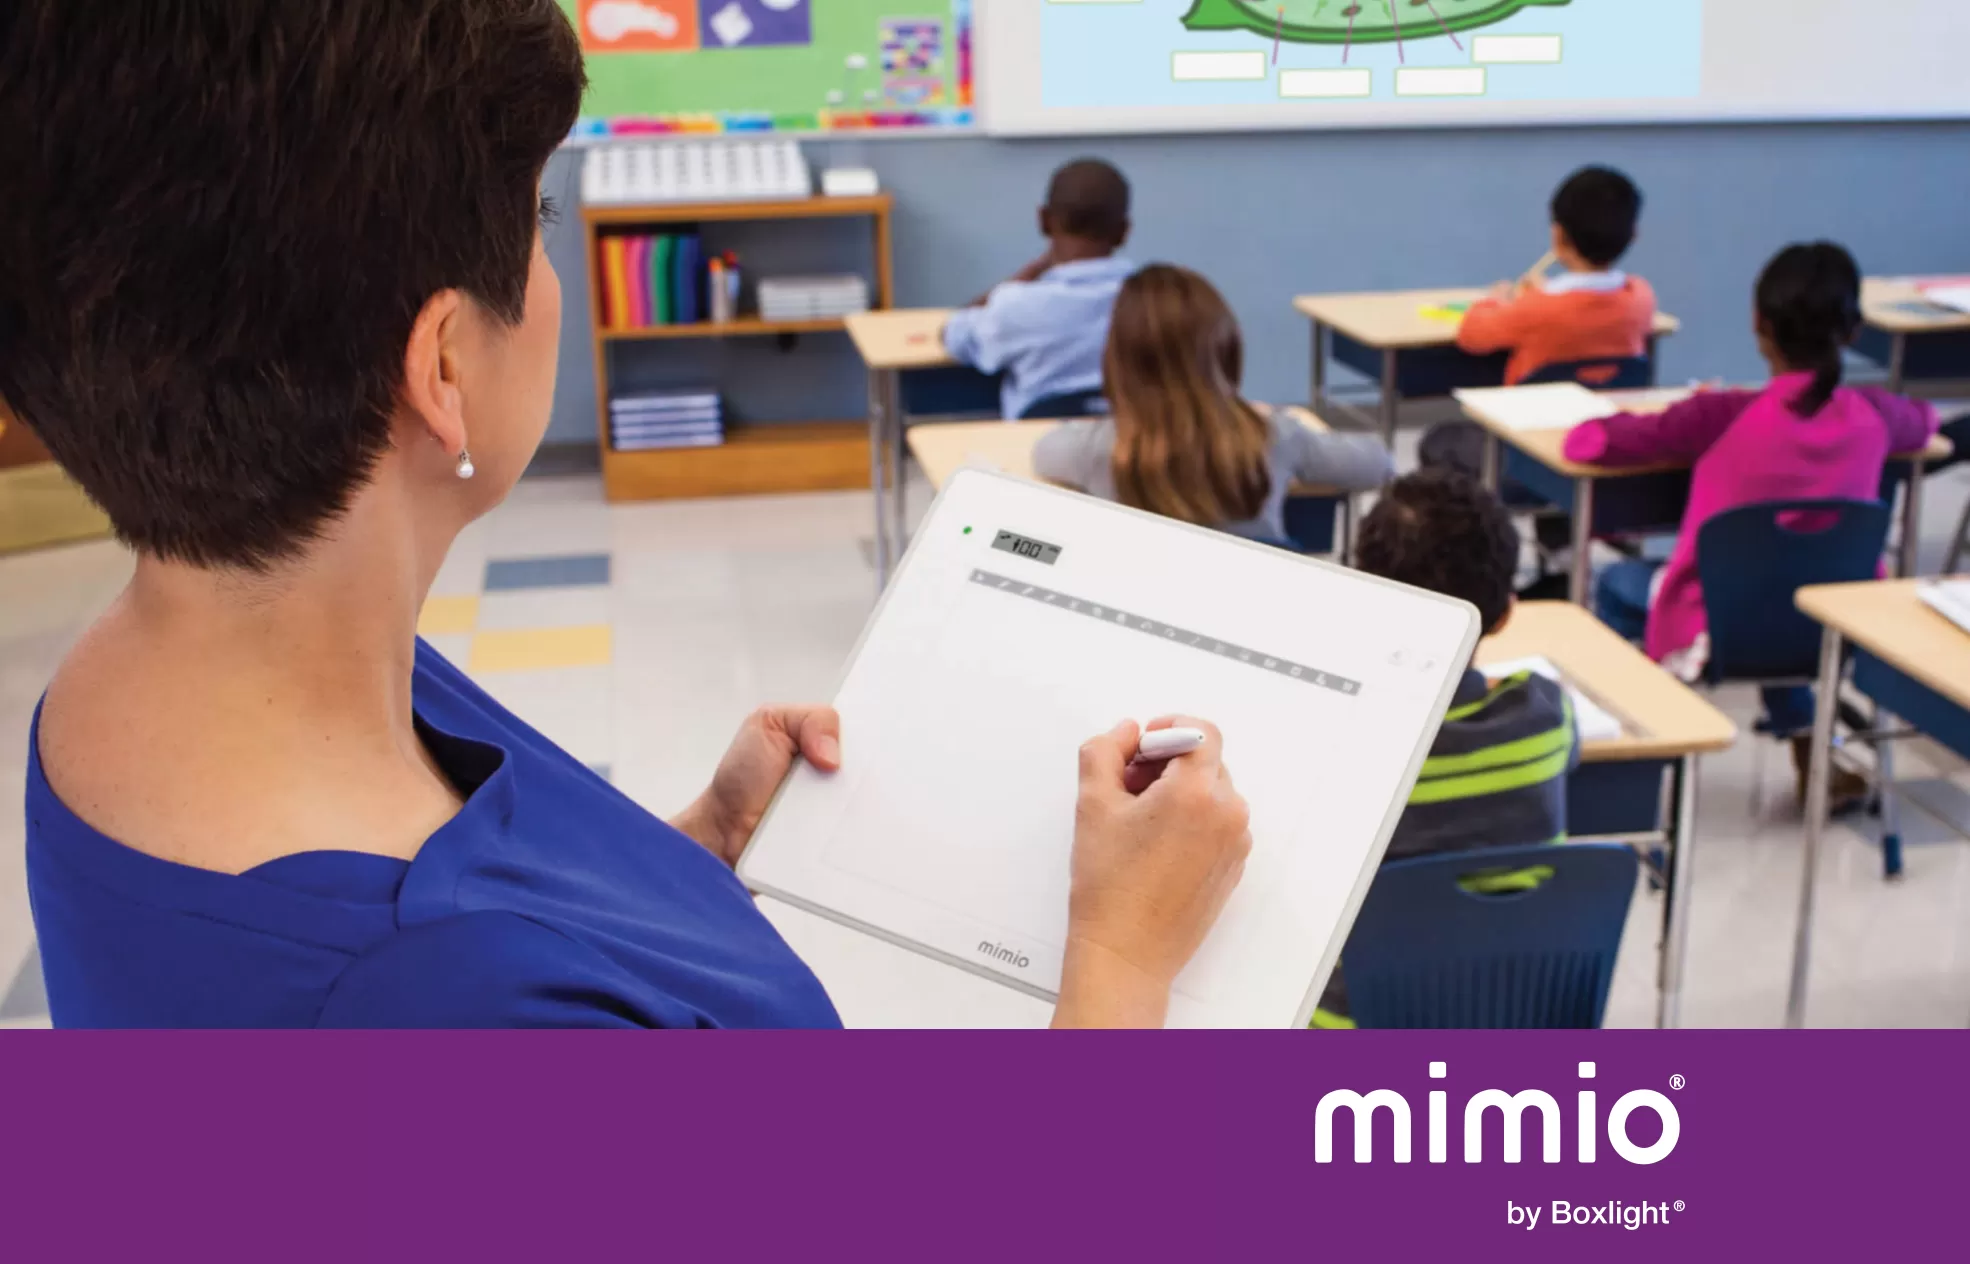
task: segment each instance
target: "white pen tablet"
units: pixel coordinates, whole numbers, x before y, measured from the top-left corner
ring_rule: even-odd
[[[1240,887],[1172,994],[1172,1027],[1286,1027],[1307,1022],[1481,632],[1472,606],[1253,543],[1007,476],[967,469],[937,499],[852,655],[836,701],[843,720],[845,771],[831,777],[800,764],[782,788],[738,867],[750,888],[1045,999],[1059,990],[1066,929],[1079,745],[1122,720],[1191,713],[1220,726],[1226,765],[1252,809],[1253,849]]]

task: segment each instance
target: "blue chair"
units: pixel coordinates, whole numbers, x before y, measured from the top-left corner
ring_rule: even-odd
[[[1656,385],[1656,368],[1654,360],[1646,356],[1635,356],[1579,360],[1549,364],[1527,376],[1520,384],[1525,385],[1576,382],[1592,390],[1623,390],[1648,389]]]
[[[1032,420],[1077,419],[1105,416],[1111,411],[1102,388],[1093,389],[1058,394],[1040,399],[1027,407],[1018,420]]]
[[[1869,581],[1878,576],[1891,518],[1887,503],[1845,500],[1799,500],[1745,506],[1714,516],[1699,530],[1697,555],[1711,645],[1704,678],[1707,684],[1748,683],[1766,687],[1809,685],[1817,679],[1823,632],[1821,626],[1796,608],[1795,593],[1810,585]],[[1901,844],[1888,791],[1893,763],[1886,743],[1880,747],[1884,804],[1891,822],[1884,830],[1884,872],[1891,877],[1902,872]],[[1775,731],[1761,721],[1761,729],[1781,741],[1797,734]]]
[[[1705,677],[1712,685],[1729,681],[1763,684],[1812,683],[1818,675],[1822,627],[1795,607],[1796,590],[1812,585],[1867,581],[1877,578],[1889,528],[1890,508],[1881,502],[1842,500],[1800,500],[1749,505],[1718,514],[1703,525],[1698,534],[1697,558],[1708,621],[1711,649]]]
[[[1362,1028],[1594,1028],[1600,1026],[1640,863],[1631,848],[1617,844],[1523,846],[1440,854],[1386,864],[1377,873],[1345,948],[1342,966],[1353,1020]],[[1529,873],[1537,882],[1487,884],[1483,878],[1498,873]]]

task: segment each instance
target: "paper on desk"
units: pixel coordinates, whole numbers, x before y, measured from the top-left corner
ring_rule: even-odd
[[[1970,313],[1970,283],[1954,283],[1952,284],[1924,287],[1921,292],[1929,303],[1958,312]]]
[[[1611,402],[1575,382],[1517,387],[1465,390],[1454,393],[1459,403],[1516,432],[1569,429],[1585,421],[1612,416],[1621,411]]]
[[[1425,305],[1419,308],[1419,314],[1423,319],[1448,324],[1461,324],[1472,305],[1468,302],[1451,302],[1440,304]]]
[[[1624,726],[1618,718],[1600,706],[1570,683],[1550,660],[1541,655],[1501,663],[1489,664],[1482,669],[1488,679],[1497,680],[1528,671],[1565,686],[1573,706],[1576,727],[1583,742],[1619,740],[1624,734]]]
[[[1970,632],[1970,580],[1939,580],[1920,586],[1918,596],[1925,603],[1966,632]]]

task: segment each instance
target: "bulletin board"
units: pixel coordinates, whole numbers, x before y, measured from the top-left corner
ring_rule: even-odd
[[[771,133],[889,133],[972,127],[975,121],[973,0],[560,0],[581,33],[590,83],[576,140],[672,134]]]

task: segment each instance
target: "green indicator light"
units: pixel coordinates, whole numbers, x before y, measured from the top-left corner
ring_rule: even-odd
[[[968,535],[973,534],[973,528],[970,526],[966,526],[963,530],[963,534]]]

